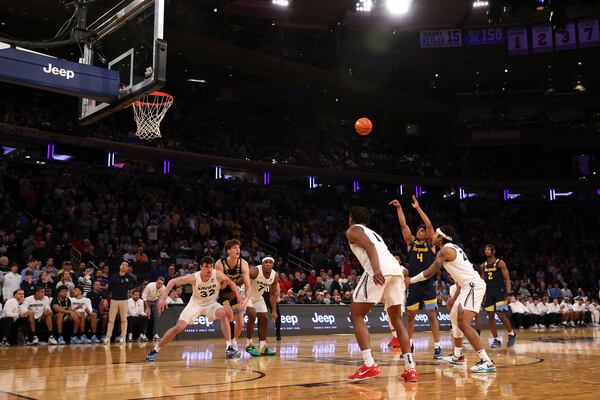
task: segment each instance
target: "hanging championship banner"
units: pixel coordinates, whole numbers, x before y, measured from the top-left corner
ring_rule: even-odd
[[[536,26],[532,28],[532,51],[535,53],[549,52],[553,51],[553,32],[552,27],[548,25],[549,26]]]
[[[458,47],[462,47],[462,35],[460,29],[451,29],[447,30],[421,31],[420,34],[420,48],[437,48]]]
[[[600,45],[600,28],[598,20],[593,21],[584,21],[578,23],[578,31],[579,41],[580,47],[591,47]]]
[[[527,55],[529,52],[528,35],[528,31],[525,27],[520,29],[509,29],[507,32],[507,39],[508,49],[509,55]]]
[[[491,45],[500,44],[504,43],[505,37],[502,28],[482,28],[478,29],[469,29],[464,32],[463,37],[463,44],[466,46],[470,46]]]
[[[563,31],[555,31],[555,43],[557,51],[564,50],[573,49],[577,47],[577,42],[575,24],[573,23],[568,23]]]

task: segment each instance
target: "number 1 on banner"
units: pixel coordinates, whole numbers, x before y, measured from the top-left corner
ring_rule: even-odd
[[[507,33],[507,37],[508,49],[509,55],[527,55],[529,51],[528,37],[528,33],[527,29],[509,29]]]

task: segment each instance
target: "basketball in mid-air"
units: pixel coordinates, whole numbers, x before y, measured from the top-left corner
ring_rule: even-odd
[[[355,123],[355,128],[356,132],[360,135],[367,135],[371,133],[373,127],[372,123],[368,118],[364,117],[363,118],[359,118]]]

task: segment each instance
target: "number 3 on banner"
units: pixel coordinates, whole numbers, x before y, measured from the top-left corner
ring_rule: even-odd
[[[563,50],[572,49],[576,47],[576,38],[575,27],[574,23],[568,23],[563,31],[556,31],[555,34],[556,50]]]

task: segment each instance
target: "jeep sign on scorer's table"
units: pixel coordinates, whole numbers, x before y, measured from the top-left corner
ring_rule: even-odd
[[[350,316],[350,307],[346,305],[280,305],[281,319],[281,332],[283,336],[308,335],[323,335],[343,333],[353,333],[353,328]],[[190,325],[179,335],[179,339],[197,339],[221,337],[221,333],[218,321],[209,322],[205,317],[198,317],[194,324]],[[383,306],[374,306],[372,311],[365,320],[371,332],[376,333],[389,332],[389,324]],[[160,332],[161,336],[172,326],[177,322],[178,317],[183,309],[184,305],[169,305],[168,309],[163,312],[160,323]],[[446,331],[450,330],[450,321],[449,312],[446,308],[442,308],[437,311],[440,328]],[[415,331],[421,331],[429,330],[428,316],[420,310],[415,319]],[[274,324],[270,321],[270,336],[274,335]],[[482,323],[487,323],[487,316],[482,314]]]

